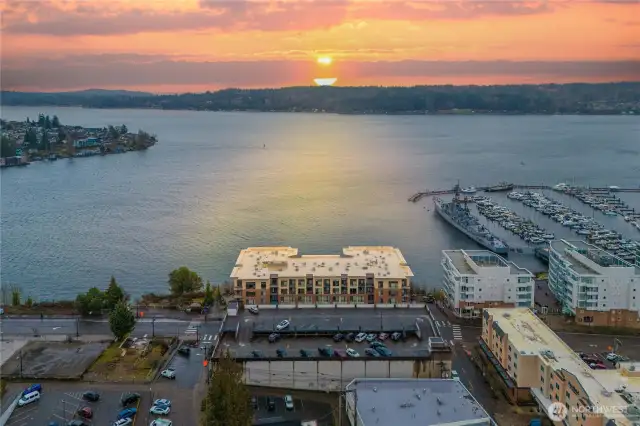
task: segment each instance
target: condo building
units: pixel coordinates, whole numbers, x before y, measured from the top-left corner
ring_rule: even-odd
[[[616,256],[583,241],[558,240],[550,242],[549,261],[549,287],[556,297],[563,305],[564,310],[575,315],[578,322],[605,326],[640,327],[640,318],[638,314],[640,306],[640,266],[625,261]]]
[[[521,308],[499,309],[485,309],[483,313],[481,349],[492,361],[509,392],[520,400],[531,397],[536,401],[543,412],[562,418],[555,425],[588,426],[628,426],[637,425],[640,418],[640,363],[620,362],[615,369],[592,369],[542,321],[529,309]]]
[[[533,307],[534,301],[534,275],[526,269],[522,268],[494,253],[486,250],[445,250],[442,252],[443,286],[447,305],[456,316],[467,318],[479,318],[483,308],[492,307]]]
[[[409,303],[410,299],[410,280],[414,275],[399,249],[387,246],[356,246],[344,248],[342,254],[332,255],[299,255],[298,249],[289,247],[251,247],[241,251],[231,274],[236,298],[246,305],[288,305],[286,306],[364,304],[368,305]]]

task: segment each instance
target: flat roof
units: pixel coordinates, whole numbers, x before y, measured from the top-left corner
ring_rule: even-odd
[[[514,262],[508,261],[493,252],[486,250],[443,250],[443,254],[449,258],[460,274],[467,275],[476,275],[479,268],[509,268],[510,275],[525,275],[534,276],[531,272],[525,268],[517,266]]]
[[[344,248],[342,254],[334,255],[299,255],[298,249],[290,247],[252,247],[241,250],[230,277],[245,280],[267,280],[274,274],[286,278],[290,277],[303,278],[310,274],[319,277],[338,277],[345,274],[351,277],[360,277],[365,278],[367,274],[373,274],[375,278],[402,279],[413,277],[413,273],[401,252],[398,248],[387,246],[354,246]]]
[[[556,240],[551,242],[552,247],[563,255],[563,259],[570,263],[571,267],[580,275],[602,275],[601,272],[593,268],[578,257],[574,256],[572,251],[577,251],[591,261],[601,268],[632,268],[635,275],[640,275],[640,267],[632,264],[624,260],[605,250],[581,240]]]
[[[557,370],[562,369],[574,375],[586,391],[592,404],[602,406],[624,406],[628,405],[616,390],[626,384],[627,391],[632,394],[640,392],[640,378],[622,376],[618,370],[593,370],[561,339],[543,322],[527,308],[487,308],[486,312],[493,317],[494,327],[496,323],[498,328],[507,335],[513,348],[522,355],[535,355],[540,357],[544,363],[550,365]]]
[[[451,379],[356,379],[346,387],[347,391],[353,391],[353,402],[357,401],[357,410],[360,420],[359,424],[364,426],[383,425],[424,426],[453,424],[459,422],[476,421],[472,424],[481,424],[484,420],[488,426],[492,421],[489,415],[470,393],[460,381]]]

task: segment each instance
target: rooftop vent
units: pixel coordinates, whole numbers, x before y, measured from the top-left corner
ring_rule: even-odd
[[[377,392],[377,387],[373,387],[373,392]]]

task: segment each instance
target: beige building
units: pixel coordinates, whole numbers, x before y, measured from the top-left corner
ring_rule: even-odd
[[[413,273],[399,249],[387,246],[357,246],[344,248],[342,254],[332,255],[299,255],[298,249],[289,247],[250,247],[240,252],[231,276],[236,297],[246,305],[287,305],[292,306],[340,304],[364,304],[368,305],[409,303],[410,297],[410,283]]]
[[[529,391],[542,410],[549,414],[549,407],[554,407],[552,412],[565,418],[556,425],[587,426],[628,426],[637,425],[640,400],[640,363],[620,363],[616,370],[593,370],[530,310],[525,308],[507,309],[485,309],[483,313],[482,349],[492,355],[497,362],[497,369],[513,393]]]

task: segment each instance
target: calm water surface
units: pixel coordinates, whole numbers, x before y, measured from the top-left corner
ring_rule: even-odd
[[[462,185],[484,185],[503,181],[552,184],[573,181],[581,184],[640,186],[640,117],[500,117],[496,116],[432,117],[409,116],[403,117],[257,113],[220,113],[132,110],[97,110],[73,108],[29,108],[5,107],[1,118],[15,120],[36,117],[38,113],[57,114],[62,122],[92,127],[125,124],[132,130],[140,128],[158,135],[159,144],[145,152],[37,163],[24,168],[1,170],[1,277],[3,284],[15,283],[37,299],[69,298],[92,286],[106,286],[112,273],[134,296],[147,291],[165,292],[168,272],[184,264],[216,283],[227,279],[240,249],[248,246],[279,245],[298,247],[302,253],[337,253],[347,245],[393,245],[401,248],[416,274],[416,280],[432,287],[440,282],[440,250],[450,248],[479,248],[436,216],[428,199],[414,205],[406,199],[419,189],[449,188],[459,179]],[[626,195],[622,197],[640,209],[640,197]],[[625,227],[623,220],[607,218],[612,227]],[[539,267],[528,259],[521,259],[525,266]]]

